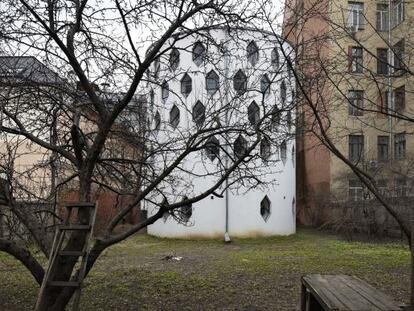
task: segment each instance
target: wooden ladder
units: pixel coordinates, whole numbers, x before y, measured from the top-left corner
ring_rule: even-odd
[[[73,303],[72,307],[73,311],[78,311],[79,307],[82,283],[86,272],[87,263],[90,250],[89,245],[91,241],[96,217],[96,213],[97,207],[95,203],[75,203],[66,205],[66,216],[61,225],[57,226],[49,258],[48,267],[43,279],[39,293],[35,310],[39,310],[40,306],[40,303],[43,299],[47,287],[75,287],[76,289],[73,298]],[[52,280],[53,276],[52,272],[55,268],[56,260],[59,257],[74,257],[81,258],[81,260],[76,282],[72,280],[66,281]],[[75,251],[62,249],[66,234],[69,231],[86,231],[85,243],[82,250]],[[73,224],[70,222],[70,218],[74,209],[75,209],[79,212],[80,209],[91,209],[87,223],[77,224]]]

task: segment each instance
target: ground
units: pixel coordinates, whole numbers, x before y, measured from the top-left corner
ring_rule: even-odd
[[[347,274],[356,275],[400,301],[408,302],[410,285],[409,280],[409,250],[403,243],[395,242],[380,243],[354,242],[345,241],[339,237],[310,230],[300,230],[294,236],[254,239],[240,239],[226,245],[221,241],[203,240],[182,240],[160,239],[143,235],[136,236],[106,251],[97,263],[85,282],[85,287],[82,293],[82,310],[238,310],[242,311],[275,310],[287,311],[299,309],[300,285],[300,276],[307,273]],[[38,288],[29,273],[17,262],[9,256],[0,253],[0,310],[31,310],[34,305]],[[183,260],[177,261],[162,259],[169,255],[181,256]]]

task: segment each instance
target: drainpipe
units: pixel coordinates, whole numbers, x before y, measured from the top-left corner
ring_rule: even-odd
[[[225,104],[228,108],[229,99],[228,101],[229,77],[228,78],[229,70],[229,52],[227,48],[228,34],[228,30],[225,30],[225,40],[223,48],[224,50],[224,55],[225,77]],[[228,179],[226,179],[225,182],[225,224],[224,243],[230,243],[231,239],[229,235],[229,200]],[[225,161],[225,169],[228,170],[228,143],[227,145],[228,139],[227,131],[225,135],[226,139],[225,150],[226,150]],[[225,124],[227,125],[229,121],[228,109],[226,109],[225,114]]]
[[[394,61],[393,63],[392,43],[392,7],[393,1],[389,0],[388,3],[388,15],[389,13],[388,20],[388,57],[387,86],[388,91],[387,98],[388,103],[387,112],[388,113],[387,117],[388,121],[389,133],[390,139],[389,137],[390,145],[389,147],[390,151],[390,155],[392,158],[393,151],[392,153],[393,147],[394,141],[393,143],[392,126],[392,117],[390,114],[394,111],[393,92],[392,77],[393,69]]]

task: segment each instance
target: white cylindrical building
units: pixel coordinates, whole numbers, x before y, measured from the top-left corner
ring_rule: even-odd
[[[224,28],[216,28],[207,32],[176,36],[168,43],[167,50],[151,67],[151,74],[157,82],[149,84],[149,109],[152,119],[149,140],[154,142],[154,148],[159,148],[152,159],[154,175],[160,174],[185,148],[183,144],[195,133],[211,128],[223,129],[223,133],[209,138],[205,148],[191,152],[156,190],[145,204],[149,217],[157,212],[161,202],[176,203],[186,197],[190,198],[203,192],[219,180],[225,168],[231,166],[246,149],[253,144],[259,132],[262,138],[253,152],[249,162],[243,163],[240,170],[236,170],[216,192],[198,202],[180,209],[181,221],[169,213],[147,228],[149,234],[164,237],[222,237],[226,232],[232,237],[247,237],[294,234],[296,229],[295,192],[295,126],[294,84],[286,57],[293,59],[293,51],[287,43],[280,44],[278,38],[268,32],[246,29],[229,30]],[[238,130],[227,131],[233,127]]]

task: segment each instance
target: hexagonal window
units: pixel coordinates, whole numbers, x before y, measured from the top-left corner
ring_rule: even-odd
[[[233,84],[234,88],[239,95],[241,95],[245,93],[247,88],[247,77],[241,69],[240,68],[234,76],[233,80]]]
[[[192,80],[190,76],[189,76],[186,72],[181,80],[181,93],[186,97],[191,93],[192,89]]]
[[[281,144],[280,147],[280,155],[281,159],[283,162],[283,164],[285,164],[287,159],[287,147],[285,139]]]
[[[171,108],[170,113],[170,123],[173,128],[175,128],[179,125],[180,119],[180,112],[179,108],[175,105]]]
[[[277,70],[279,67],[279,54],[277,49],[276,47],[272,50],[271,55],[271,63],[274,69]]]
[[[160,58],[158,57],[156,58],[155,59],[153,63],[154,69],[154,78],[157,79],[159,75],[160,67]]]
[[[200,66],[204,61],[206,54],[206,49],[202,43],[198,41],[198,42],[195,43],[193,47],[192,56],[193,62],[198,66]]]
[[[212,161],[216,158],[218,158],[220,153],[220,145],[218,139],[213,136],[208,139],[205,145],[206,156]]]
[[[248,45],[246,51],[247,49],[247,58],[249,62],[252,66],[255,66],[257,64],[259,57],[259,50],[255,42],[253,41],[251,41]]]
[[[277,128],[280,124],[281,114],[279,108],[275,105],[272,112],[271,119],[271,125],[273,130],[277,129]]]
[[[248,107],[248,119],[251,125],[254,126],[259,122],[260,118],[260,111],[259,107],[254,100]]]
[[[260,143],[260,156],[261,156],[263,160],[267,160],[270,158],[271,154],[271,145],[269,139],[265,137],[265,138],[262,139]]]
[[[234,144],[234,154],[237,159],[244,157],[247,151],[248,146],[247,142],[243,137],[242,135],[239,135],[235,141]]]
[[[161,94],[162,100],[166,101],[165,100],[169,97],[169,87],[168,82],[164,81],[161,86]]]
[[[192,110],[193,121],[195,122],[198,127],[202,127],[205,121],[205,113],[206,109],[204,105],[198,100],[194,106]]]
[[[172,48],[170,53],[169,60],[169,64],[172,71],[174,71],[178,68],[180,61],[180,53],[177,48]]]
[[[192,215],[193,210],[192,209],[192,204],[187,204],[180,207],[180,219],[184,222],[188,222]],[[188,200],[188,197],[186,196],[183,198],[183,202],[184,201]]]
[[[286,95],[287,91],[285,82],[283,79],[280,86],[280,96],[282,104],[284,105],[286,101]]]
[[[260,89],[262,94],[269,94],[270,92],[271,81],[270,80],[267,75],[268,74],[264,74],[261,79],[260,82]]]
[[[262,199],[262,200],[260,203],[260,213],[265,222],[269,219],[271,212],[271,203],[267,195]]]
[[[207,93],[211,95],[215,94],[219,88],[219,77],[215,71],[213,70],[211,70],[206,76],[206,85]]]
[[[160,129],[161,124],[161,120],[160,113],[157,111],[154,117],[154,130],[156,130],[156,131]]]

